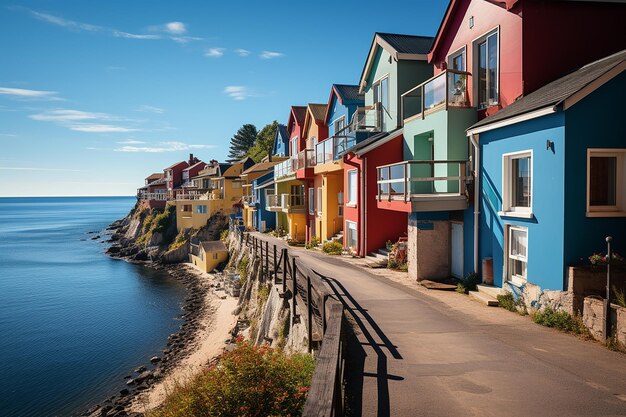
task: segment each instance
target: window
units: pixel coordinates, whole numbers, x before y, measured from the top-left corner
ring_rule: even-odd
[[[383,120],[376,124],[384,131],[386,127],[385,119],[384,115],[389,111],[389,79],[387,75],[385,77],[373,84],[374,103],[379,103],[382,107],[381,113],[382,119]]]
[[[512,216],[531,217],[532,213],[532,151],[521,152],[503,155],[503,198],[501,215]]]
[[[308,191],[309,206],[309,210],[308,210],[311,215],[315,214],[315,195],[314,188],[309,188]]]
[[[626,193],[625,189],[626,179],[626,149],[589,149],[587,155],[587,216],[591,217],[596,216],[610,217],[615,216],[626,216]]]
[[[242,182],[236,180],[232,182],[232,189],[238,189],[242,188]]]
[[[343,192],[339,192],[337,196],[338,202],[338,217],[343,217],[344,199],[344,194]]]
[[[527,259],[528,237],[528,232],[527,228],[515,226],[508,226],[508,242],[506,256],[506,262],[507,280],[516,285],[523,285],[527,280]]]
[[[340,133],[345,136],[345,132],[341,132],[345,127],[345,116],[343,116],[335,120],[333,124],[334,128],[334,133],[336,136],[339,132]]]
[[[297,156],[298,150],[298,137],[296,136],[289,141],[291,142],[290,149],[290,154],[292,157]]]
[[[346,243],[348,248],[350,249],[354,249],[354,250],[358,249],[357,229],[356,222],[346,221],[347,239]]]
[[[184,204],[186,205],[183,205],[181,211],[184,212],[191,212],[192,210],[192,205],[188,204]]]
[[[479,109],[498,104],[499,100],[499,54],[498,50],[499,34],[497,30],[476,41],[475,45],[476,69],[475,73],[479,76],[476,78],[477,86],[477,101]]]
[[[322,215],[322,187],[318,187],[317,190],[317,209],[318,215]]]
[[[357,170],[349,170],[348,173],[348,200],[347,204],[349,205],[356,206],[357,202]]]
[[[216,260],[218,259],[218,253],[213,253],[213,259]]]
[[[207,205],[197,205],[196,208],[196,213],[199,214],[206,214],[207,212]]]

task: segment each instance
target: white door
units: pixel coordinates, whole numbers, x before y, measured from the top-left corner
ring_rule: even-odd
[[[451,274],[455,277],[459,278],[463,278],[463,223],[451,223]]]

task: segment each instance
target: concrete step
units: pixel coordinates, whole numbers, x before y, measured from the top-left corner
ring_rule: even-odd
[[[490,296],[483,292],[475,291],[470,291],[469,293],[469,297],[485,305],[497,307],[499,304],[497,299]]]
[[[373,252],[368,255],[370,257],[374,257],[381,260],[387,261],[388,259],[388,258],[387,254],[384,254],[379,251],[380,252]]]
[[[498,294],[499,295],[503,295],[505,292],[502,288],[484,284],[478,284],[477,287],[477,291],[485,294],[491,297],[492,298],[497,299]]]
[[[386,268],[388,260],[385,258],[367,255],[369,256],[364,257],[366,265],[371,268]]]
[[[390,250],[389,252],[386,248],[382,248],[377,251],[377,253],[378,253],[385,256],[386,258],[390,254]]]

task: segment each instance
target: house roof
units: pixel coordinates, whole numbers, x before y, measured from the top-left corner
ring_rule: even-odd
[[[469,131],[501,121],[526,114],[541,109],[558,106],[564,104],[566,108],[570,106],[566,101],[575,100],[571,105],[620,73],[626,70],[626,50],[617,53],[586,65],[579,69],[563,77],[556,80],[521,98],[493,115],[482,120],[470,127]]]
[[[186,165],[184,166],[189,166],[189,163],[186,161],[179,161],[166,168],[165,169],[165,170],[172,169],[182,164]]]
[[[227,249],[223,242],[220,240],[216,240],[218,241],[205,241],[200,243],[199,245],[203,248],[205,252],[210,252],[227,251]]]
[[[161,171],[161,173],[154,173],[145,178],[148,182],[150,182],[164,177],[164,175]]]
[[[291,112],[297,123],[297,124],[301,125],[305,122],[304,121],[306,114],[307,107],[305,106],[292,106],[291,108]]]
[[[348,150],[348,152],[354,153],[360,156],[386,143],[390,140],[397,137],[402,134],[403,130],[402,128],[398,128],[391,131],[378,133],[368,138],[357,144]]]
[[[273,147],[272,149],[272,153],[273,155],[277,153],[278,147],[278,143],[281,142],[286,145],[288,144],[288,136],[286,126],[282,124],[278,124],[278,125],[274,139]],[[288,150],[286,150],[286,153],[288,153]]]
[[[364,95],[359,93],[359,89],[358,85],[333,84],[332,87],[342,103],[345,101],[364,101]]]
[[[153,186],[167,183],[164,177],[163,177],[161,178],[160,178],[147,184],[147,186]]]
[[[323,123],[325,120],[326,106],[327,108],[326,104],[323,104],[309,103],[308,106],[309,109],[314,118],[317,123]]]
[[[192,169],[201,165],[205,165],[205,163],[201,161],[199,161],[193,165],[190,166],[184,169],[183,171],[187,171]]]
[[[242,174],[249,174],[251,173],[265,171],[273,169],[273,166],[277,164],[280,161],[266,161],[268,162],[263,162],[257,163],[242,172]]]
[[[397,60],[416,60],[427,61],[429,52],[434,38],[432,37],[411,35],[383,33],[377,32],[376,31],[360,78],[359,91],[361,94],[366,84],[366,80],[372,67],[377,47],[381,47]]]

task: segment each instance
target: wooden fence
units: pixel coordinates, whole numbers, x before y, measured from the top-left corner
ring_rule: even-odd
[[[303,413],[304,417],[339,416],[343,415],[344,405],[343,379],[344,361],[344,345],[345,339],[342,326],[344,313],[343,303],[337,299],[322,277],[300,261],[297,255],[290,254],[289,249],[275,243],[270,244],[269,240],[249,234],[231,221],[230,230],[239,240],[242,250],[248,250],[249,256],[259,259],[261,281],[273,279],[280,297],[290,299],[290,315],[292,325],[303,321],[308,331],[308,351],[318,350],[315,370]]]

